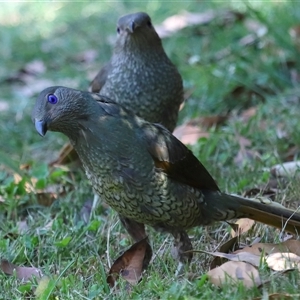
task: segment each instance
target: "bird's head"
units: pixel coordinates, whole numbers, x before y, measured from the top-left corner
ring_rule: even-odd
[[[150,19],[149,15],[143,12],[139,12],[137,13],[129,14],[121,17],[118,21],[117,28],[118,37],[116,45],[117,47],[119,46],[126,47],[129,43],[129,45],[134,42],[136,44],[144,45],[147,47],[158,44],[161,45],[161,41],[152,24],[151,17]]]
[[[47,88],[40,93],[34,107],[32,114],[32,119],[35,125],[37,132],[42,136],[44,136],[48,130],[61,132],[66,134],[70,130],[76,130],[76,127],[81,119],[86,119],[89,114],[90,105],[87,104],[90,97],[84,96],[85,92],[83,92],[68,88],[59,86],[55,86]]]

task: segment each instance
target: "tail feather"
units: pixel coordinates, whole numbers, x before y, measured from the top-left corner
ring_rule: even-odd
[[[217,219],[227,220],[233,218],[237,218],[246,217],[254,220],[295,234],[300,235],[300,214],[296,211],[286,208],[280,204],[269,200],[263,201],[260,199],[251,199],[220,193],[213,192],[216,197],[208,199],[207,203],[211,213],[215,209]]]

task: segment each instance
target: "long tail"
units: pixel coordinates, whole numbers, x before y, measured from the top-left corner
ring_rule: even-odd
[[[229,220],[233,218],[237,218],[246,217],[254,220],[295,234],[300,235],[300,209],[295,211],[295,210],[288,209],[280,204],[267,199],[251,199],[230,195],[224,193],[207,191],[208,192],[204,192],[206,203],[205,212],[206,216],[212,220],[219,221]]]

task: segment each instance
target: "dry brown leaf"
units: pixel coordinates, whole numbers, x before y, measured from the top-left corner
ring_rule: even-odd
[[[8,275],[12,275],[15,273],[17,278],[24,281],[28,281],[34,276],[38,278],[41,278],[43,275],[41,270],[37,268],[33,267],[20,267],[11,263],[6,260],[1,260],[1,269],[4,273]]]
[[[212,21],[216,16],[216,12],[210,10],[203,13],[196,13],[184,12],[180,14],[174,15],[164,20],[162,24],[160,25],[156,25],[155,28],[159,36],[162,38],[168,37],[180,30],[188,26],[195,25],[203,25],[208,23]]]
[[[151,259],[152,254],[152,250],[147,238],[146,238],[136,243],[132,246],[126,251],[115,261],[110,270],[107,279],[108,284],[114,288],[116,281],[120,274],[123,278],[132,285],[137,284],[141,278],[142,273],[147,267]]]
[[[251,300],[282,300],[296,299],[300,298],[300,294],[293,294],[279,293],[275,293],[273,294],[269,294],[267,299],[264,297],[266,296],[260,297],[256,297]]]
[[[188,26],[203,25],[207,24],[217,18],[221,24],[225,24],[233,21],[240,20],[245,16],[238,12],[227,10],[229,11],[221,11],[221,12],[209,10],[202,13],[193,13],[185,11],[179,14],[172,16],[168,18],[161,24],[155,26],[155,28],[160,37],[163,38],[168,37],[182,29],[188,27]]]
[[[282,245],[278,244],[266,243],[258,243],[251,246],[248,246],[240,250],[237,250],[233,253],[247,252],[260,256],[263,252],[265,256],[266,255],[273,253],[280,252],[281,250],[284,252],[288,249]]]
[[[209,116],[204,116],[193,119],[188,122],[189,125],[193,125],[197,126],[197,125],[207,129],[208,128],[216,127],[216,126],[224,124],[227,120],[229,116],[230,115],[213,115]]]
[[[245,110],[244,109],[240,115],[241,120],[246,123],[253,117],[256,115],[258,108],[257,106],[252,106],[254,107],[251,107]]]
[[[251,246],[246,247],[241,250],[238,250],[233,253],[246,252],[247,252],[260,256],[263,252],[264,254],[265,255],[269,255],[273,253],[283,253],[290,252],[300,256],[300,241],[294,240],[288,240],[284,242],[279,244],[265,243],[258,243]]]
[[[38,204],[48,207],[52,205],[58,198],[60,196],[66,195],[65,194],[66,192],[65,187],[64,185],[54,184],[50,185],[48,185],[45,189],[41,190],[37,190],[35,191],[37,199]]]
[[[250,288],[255,286],[259,286],[261,284],[261,280],[257,269],[250,264],[242,262],[230,261],[221,266],[214,269],[210,270],[207,274],[209,278],[210,282],[219,287],[220,287],[227,283],[234,283],[243,282],[244,286]]]
[[[175,128],[173,135],[183,143],[192,145],[196,144],[199,139],[200,138],[204,137],[207,138],[209,137],[209,133],[205,131],[202,131],[200,127],[199,129],[199,126],[191,125],[187,124],[183,124]]]
[[[257,267],[260,265],[261,257],[248,252],[231,253],[227,253],[217,252],[219,251],[214,252],[200,251],[201,252],[211,255],[219,257],[225,258],[231,261],[241,261],[249,263]]]
[[[232,229],[231,232],[231,236],[233,237],[238,236],[246,232],[252,228],[254,226],[255,222],[256,221],[247,218],[243,218],[238,220],[234,223],[238,225],[238,230],[236,231]]]
[[[297,255],[293,253],[272,253],[266,257],[266,262],[270,268],[276,271],[279,271],[291,269],[299,269],[300,271],[300,257]]]
[[[220,246],[219,251],[219,252],[226,253],[232,252],[238,248],[238,237],[233,237]],[[217,256],[216,256],[212,261],[210,264],[210,269],[212,269],[223,264],[223,259]]]
[[[65,165],[75,161],[78,161],[79,163],[79,158],[77,153],[69,142],[65,144],[60,151],[58,158],[48,164],[51,166],[58,165]]]
[[[209,134],[206,129],[223,124],[228,118],[228,115],[213,115],[211,116],[205,116],[193,119],[184,124],[181,125],[175,128],[173,135],[179,139],[182,143],[187,144],[193,145],[193,144],[197,143],[198,139],[203,137],[208,138]]]
[[[287,247],[290,252],[295,254],[299,256],[300,256],[300,241],[298,240],[292,240],[290,239],[282,243],[283,244]]]
[[[50,193],[44,192],[39,192],[37,193],[36,194],[37,200],[38,204],[39,204],[46,207],[50,207],[57,199],[57,194]]]

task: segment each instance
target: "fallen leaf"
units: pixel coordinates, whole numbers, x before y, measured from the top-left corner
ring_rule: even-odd
[[[49,185],[44,189],[35,191],[37,199],[38,204],[48,207],[52,205],[58,198],[60,196],[66,195],[65,194],[66,192],[65,187],[64,185],[54,184],[50,185]]]
[[[206,129],[218,126],[224,124],[227,120],[229,116],[230,115],[212,115],[210,116],[204,116],[193,119],[188,122],[189,125],[197,125],[202,127]]]
[[[299,256],[300,256],[300,241],[298,240],[293,240],[289,239],[289,240],[283,242],[282,244],[286,246],[289,251]]]
[[[236,236],[227,241],[219,247],[219,252],[226,253],[232,252],[238,248],[238,237]],[[220,257],[216,256],[212,261],[210,264],[210,269],[212,269],[223,264],[223,259]]]
[[[152,250],[147,238],[146,238],[136,243],[132,246],[126,251],[115,261],[110,270],[107,279],[107,283],[112,287],[114,287],[117,279],[120,274],[129,284],[133,285],[137,284],[141,278],[142,273],[148,266],[151,259],[152,254]]]
[[[238,225],[238,230],[236,231],[232,229],[231,232],[231,236],[233,237],[238,236],[248,231],[254,226],[255,222],[256,221],[247,218],[243,218],[238,220],[234,223]]]
[[[250,288],[255,286],[259,286],[261,284],[261,280],[258,272],[256,268],[250,264],[243,262],[229,261],[221,266],[211,270],[207,274],[210,282],[219,287],[221,287],[225,284],[230,283],[236,283],[243,282],[244,286]]]
[[[57,199],[57,194],[50,193],[44,192],[39,192],[37,193],[36,194],[37,200],[38,204],[39,204],[46,207],[50,207]]]
[[[168,37],[180,30],[188,26],[195,25],[203,25],[208,23],[212,21],[216,16],[216,12],[210,10],[203,13],[194,13],[186,12],[186,11],[180,14],[174,15],[165,19],[161,25],[156,25],[155,28],[159,36],[162,38]]]
[[[56,159],[49,164],[50,166],[59,165],[65,165],[75,161],[78,161],[80,164],[79,158],[77,153],[69,142],[65,144],[60,151],[60,152],[57,159]]]
[[[239,117],[240,117],[243,122],[247,123],[250,119],[256,115],[258,108],[257,106],[252,106],[254,107],[251,107],[247,109],[243,110]]]
[[[43,275],[41,270],[37,268],[33,267],[20,267],[11,263],[6,260],[1,260],[1,269],[4,273],[8,275],[12,275],[15,273],[17,278],[24,281],[28,281],[34,276],[38,278],[41,278]]]
[[[183,143],[186,144],[192,145],[196,144],[199,139],[200,138],[205,137],[203,138],[207,138],[209,137],[209,133],[205,131],[202,131],[200,127],[198,126],[186,124],[184,124],[175,128],[173,135]]]
[[[164,20],[162,24],[154,26],[160,37],[163,38],[168,37],[182,29],[190,26],[201,25],[205,25],[211,22],[216,19],[223,25],[231,21],[240,20],[245,16],[238,12],[233,11],[229,10],[225,11],[217,11],[209,10],[202,13],[193,13],[185,11],[180,14],[174,15]]]
[[[263,252],[265,256],[266,255],[269,255],[273,253],[283,253],[290,252],[300,256],[300,241],[296,240],[288,240],[286,241],[278,244],[266,243],[258,243],[251,246],[248,246],[242,249],[243,250],[238,250],[233,253],[236,253],[243,252],[243,251],[252,253],[253,254],[258,255],[260,256]]]
[[[276,271],[279,271],[291,269],[299,269],[300,271],[300,257],[297,255],[293,253],[272,253],[266,257],[266,262],[270,268]]]
[[[251,253],[247,252],[231,253],[224,253],[216,251],[217,252],[213,252],[201,251],[200,249],[200,252],[215,256],[225,258],[231,261],[241,261],[249,263],[254,266],[258,267],[260,265],[261,257],[262,256],[255,255]]]

